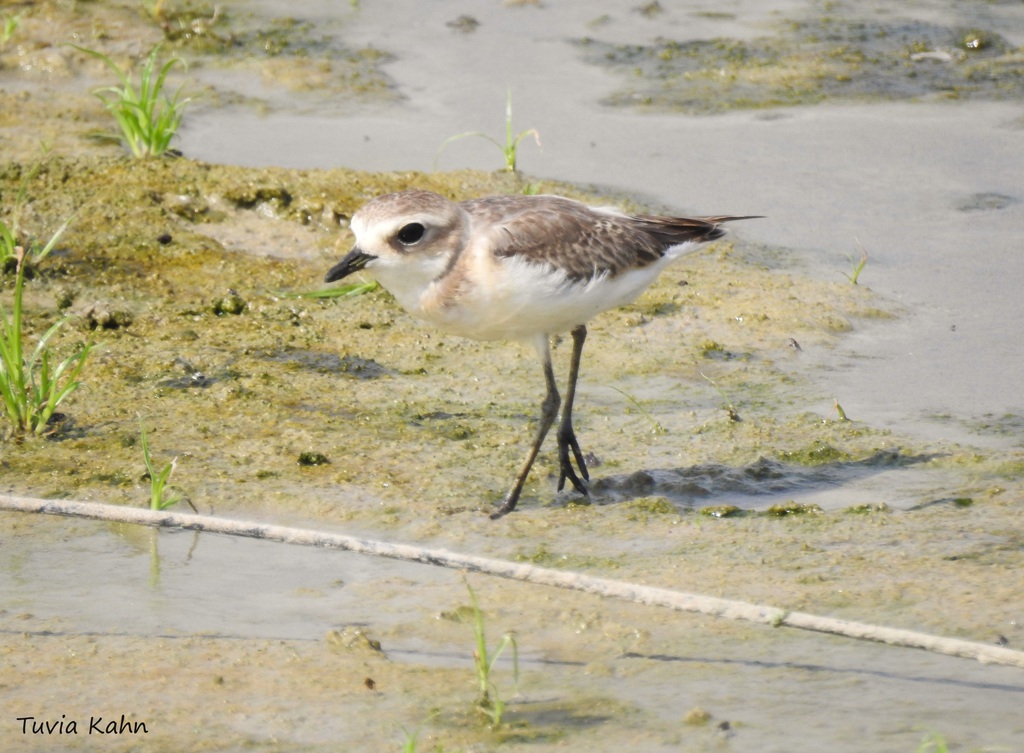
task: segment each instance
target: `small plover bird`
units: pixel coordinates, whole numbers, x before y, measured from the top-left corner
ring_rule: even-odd
[[[560,469],[557,489],[561,492],[567,480],[584,496],[589,474],[573,428],[572,412],[587,322],[601,312],[632,302],[674,260],[723,235],[722,223],[751,217],[723,216],[688,218],[625,214],[612,208],[593,208],[577,201],[552,195],[494,196],[455,203],[431,191],[411,190],[375,197],[355,213],[350,224],[356,242],[350,252],[326,274],[326,282],[334,282],[364,268],[411,314],[452,333],[477,340],[532,340],[540,357],[547,389],[534,441],[495,518],[514,511],[532,465],[562,403],[563,411],[557,435]],[[550,336],[570,331],[573,344],[564,405],[557,389],[550,353]]]

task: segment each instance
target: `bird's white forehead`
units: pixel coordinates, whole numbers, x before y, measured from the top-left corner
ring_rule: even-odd
[[[388,237],[406,224],[414,222],[425,224],[443,224],[458,212],[457,205],[436,193],[420,190],[410,190],[376,197],[359,209],[351,219],[351,228],[357,238],[370,237]]]

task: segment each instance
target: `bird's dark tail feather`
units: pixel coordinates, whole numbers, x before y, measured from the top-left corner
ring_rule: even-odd
[[[713,216],[690,218],[644,215],[637,218],[648,225],[648,230],[667,245],[674,245],[690,241],[703,242],[712,241],[724,235],[725,231],[720,225],[726,222],[761,218],[761,216]]]

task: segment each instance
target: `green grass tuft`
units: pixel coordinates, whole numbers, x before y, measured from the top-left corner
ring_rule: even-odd
[[[472,131],[454,135],[445,140],[438,149],[435,159],[435,169],[441,152],[451,142],[472,136],[481,137],[491,142],[502,151],[505,162],[505,171],[515,173],[518,169],[518,148],[524,138],[532,136],[539,147],[541,145],[539,132],[535,129],[528,129],[514,135],[512,124],[512,104],[511,91],[507,95],[506,116],[506,130],[505,143],[503,144],[485,133],[478,131]]]
[[[5,48],[17,30],[21,19],[21,14],[14,14],[12,15],[5,15],[0,23],[0,49]]]
[[[177,458],[174,458],[160,469],[156,469],[149,448],[148,439],[143,420],[140,415],[139,419],[143,457],[150,483],[150,509],[156,511],[167,509],[183,500],[188,501],[184,494],[172,490],[167,487],[170,477],[176,466]]]
[[[8,224],[0,219],[0,271],[7,269],[9,265],[25,263],[38,264],[50,254],[74,217],[70,217],[54,232],[46,243],[41,245],[33,240],[20,238],[20,217],[21,209],[25,204],[28,184],[40,169],[43,163],[38,161],[29,171],[20,183]],[[18,254],[24,254],[24,261],[19,261]]]
[[[518,647],[513,633],[508,632],[503,635],[496,647],[492,650],[488,648],[486,637],[486,628],[483,614],[480,609],[475,593],[466,578],[465,583],[470,596],[472,611],[472,625],[475,642],[475,648],[473,654],[476,678],[480,693],[476,705],[479,711],[487,717],[492,727],[497,727],[501,725],[507,704],[501,698],[491,676],[496,663],[504,651],[511,645],[513,653],[514,681],[518,684]]]
[[[76,45],[71,46],[102,61],[119,78],[120,86],[101,87],[93,92],[114,117],[120,128],[122,140],[136,158],[164,155],[169,150],[171,141],[179,128],[185,107],[190,99],[181,97],[182,87],[170,97],[164,90],[167,76],[175,65],[186,66],[183,60],[173,56],[157,70],[157,60],[161,45],[154,46],[142,66],[137,87],[130,79],[128,73],[102,52]]]
[[[862,254],[858,262],[854,263],[851,258],[851,262],[853,265],[853,270],[852,274],[844,274],[852,285],[857,285],[859,276],[865,267],[869,259],[867,252],[862,249]]]
[[[58,406],[80,386],[78,379],[94,344],[89,343],[67,358],[54,365],[50,345],[51,340],[70,317],[62,317],[42,335],[29,356],[25,355],[23,296],[26,266],[30,253],[17,242],[17,214],[24,196],[24,181],[10,227],[0,220],[0,263],[13,258],[15,265],[15,280],[13,300],[10,312],[0,303],[0,398],[15,436],[30,434],[41,435],[46,433]],[[31,254],[36,261],[44,258],[51,250],[66,227],[66,222],[44,246]]]

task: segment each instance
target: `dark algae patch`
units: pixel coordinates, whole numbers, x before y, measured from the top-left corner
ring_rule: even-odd
[[[960,28],[895,16],[858,19],[856,12],[840,12],[835,2],[814,9],[814,16],[777,22],[772,34],[749,40],[718,38],[683,41],[661,39],[649,45],[618,45],[592,37],[577,42],[585,61],[619,71],[629,82],[606,99],[606,104],[649,107],[701,114],[731,110],[815,104],[827,101],[873,101],[919,99],[1019,99],[1024,93],[1024,51],[1013,46],[994,29]]]

